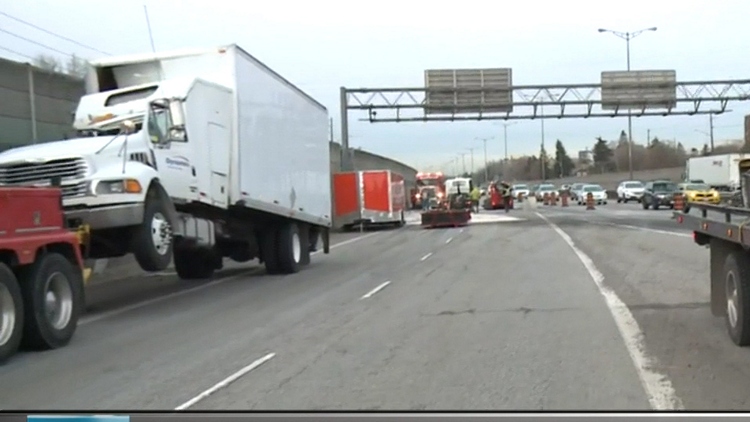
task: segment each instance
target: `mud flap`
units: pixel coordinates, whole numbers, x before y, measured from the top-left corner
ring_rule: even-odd
[[[329,254],[330,250],[330,232],[329,228],[324,228],[322,231],[321,235],[323,243],[323,250],[324,254]]]

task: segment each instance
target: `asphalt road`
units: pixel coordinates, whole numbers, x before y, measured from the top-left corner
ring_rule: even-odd
[[[95,285],[89,292],[89,310],[68,348],[42,353],[22,353],[0,369],[0,409],[188,409],[197,410],[242,409],[487,410],[521,409],[635,410],[684,408],[694,410],[750,409],[750,350],[735,347],[727,337],[722,320],[711,317],[708,302],[708,250],[697,246],[670,218],[670,211],[643,211],[635,204],[610,204],[588,211],[579,206],[513,210],[511,221],[499,221],[505,214],[481,212],[469,227],[425,231],[416,226],[375,233],[336,235],[331,255],[316,255],[311,266],[295,276],[271,277],[255,265],[232,265],[213,281],[184,283],[167,274]]]

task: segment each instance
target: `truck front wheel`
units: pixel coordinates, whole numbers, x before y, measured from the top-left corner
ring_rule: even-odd
[[[140,226],[136,227],[131,248],[138,264],[144,271],[153,272],[166,270],[172,260],[173,240],[173,228],[168,217],[170,215],[167,202],[153,188],[147,197],[144,213],[144,219]]]
[[[725,320],[728,332],[730,337],[735,344],[739,346],[745,346],[750,345],[750,265],[747,254],[743,251],[733,251],[727,255],[724,265],[724,278],[726,293],[726,313]]]
[[[21,341],[23,331],[24,319],[24,312],[22,294],[16,278],[13,272],[7,265],[0,263],[0,364],[8,360],[17,351]]]
[[[21,289],[24,301],[25,317],[23,344],[33,349],[52,349],[62,347],[70,341],[76,329],[79,316],[83,308],[83,278],[82,271],[71,263],[65,256],[57,253],[45,253],[39,257],[30,270],[25,272],[25,278],[21,283]]]

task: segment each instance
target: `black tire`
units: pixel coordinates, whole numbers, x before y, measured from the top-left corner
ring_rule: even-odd
[[[725,322],[729,336],[734,343],[739,346],[746,346],[750,345],[750,264],[748,261],[748,255],[743,251],[735,251],[728,254],[725,260],[723,273],[727,299],[727,312],[725,318]]]
[[[197,247],[190,245],[179,245],[179,241],[175,246],[174,251],[174,262],[175,270],[179,278],[185,280],[192,280],[211,279],[216,268],[215,257],[215,253],[208,248]]]
[[[0,364],[4,363],[17,352],[22,340],[24,323],[24,309],[22,293],[17,280],[13,272],[7,265],[0,263]]]
[[[278,254],[278,242],[279,232],[276,227],[272,227],[265,230],[261,236],[261,253],[264,265],[268,274],[280,274],[280,270]]]
[[[142,270],[149,272],[163,271],[168,267],[172,259],[173,249],[173,229],[172,224],[169,220],[170,210],[167,202],[169,198],[162,198],[157,188],[152,188],[147,196],[143,222],[135,228],[132,238],[131,251]],[[161,242],[156,242],[157,237]]]
[[[645,201],[647,200],[641,200],[641,203],[643,210],[648,210],[649,207],[647,202]]]
[[[42,350],[59,348],[66,345],[72,337],[76,329],[79,317],[84,308],[83,283],[82,270],[72,263],[63,255],[56,253],[48,253],[39,257],[30,270],[23,273],[25,278],[21,283],[21,287],[24,303],[25,324],[22,345],[32,349]],[[50,292],[57,298],[56,310],[50,314],[47,309]]]
[[[618,197],[617,202],[617,203],[621,203],[624,201],[622,199]]]
[[[277,251],[278,262],[281,273],[286,274],[293,274],[299,271],[302,264],[302,258],[308,245],[303,242],[299,230],[299,226],[295,223],[290,222],[283,225],[278,232]]]

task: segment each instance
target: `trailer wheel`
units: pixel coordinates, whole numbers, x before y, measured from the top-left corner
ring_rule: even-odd
[[[131,249],[137,262],[144,271],[152,272],[165,270],[169,265],[172,259],[173,243],[173,228],[168,218],[170,214],[167,199],[156,193],[157,189],[152,189],[146,200],[143,222],[136,229],[132,241]]]
[[[733,251],[727,255],[724,265],[724,278],[726,293],[726,303],[727,309],[725,320],[728,332],[730,337],[735,344],[739,346],[745,346],[750,345],[750,264],[744,251]]]
[[[45,253],[38,259],[27,274],[26,279],[21,281],[21,289],[24,300],[25,316],[24,335],[22,343],[30,348],[37,349],[54,349],[66,345],[72,337],[76,329],[79,316],[83,308],[83,276],[81,270],[74,265],[63,255],[56,253]]]
[[[198,280],[211,278],[214,272],[216,266],[214,260],[214,252],[208,248],[197,247],[190,245],[182,245],[176,244],[174,251],[174,262],[175,270],[179,278],[185,280]]]
[[[287,274],[297,273],[301,268],[303,256],[309,245],[304,243],[300,234],[298,225],[294,223],[287,223],[282,226],[278,232],[277,240],[277,254],[279,269],[282,273]]]
[[[22,294],[15,275],[7,265],[0,263],[0,363],[7,361],[18,350],[22,337],[24,322],[24,311]]]

